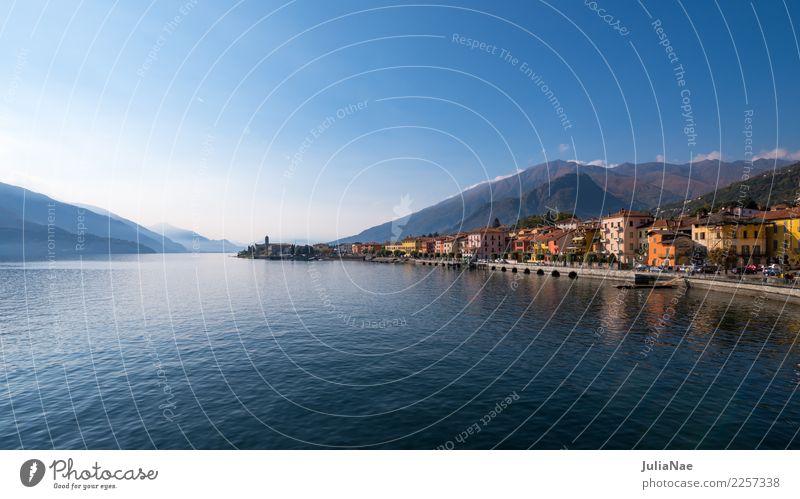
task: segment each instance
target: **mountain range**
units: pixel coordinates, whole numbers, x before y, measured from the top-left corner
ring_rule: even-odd
[[[39,260],[51,258],[73,258],[81,255],[131,253],[181,253],[193,251],[211,251],[202,249],[192,250],[193,246],[174,240],[163,232],[157,232],[105,210],[84,205],[66,203],[26,189],[0,182],[0,260]],[[225,247],[225,251],[237,251],[241,247],[226,241],[230,246],[225,246],[223,242],[215,242],[197,235],[203,244],[208,243],[204,248]]]
[[[769,206],[781,203],[793,204],[800,201],[800,163],[795,163],[776,170],[763,171],[744,180],[734,182],[723,188],[686,201],[663,206],[665,216],[675,216],[682,212],[689,215],[699,210],[708,211],[714,211],[723,206],[729,205],[756,206],[763,210]]]
[[[165,223],[161,223],[150,227],[150,229],[168,239],[178,243],[190,251],[200,253],[210,253],[237,252],[244,249],[244,245],[239,244],[226,239],[216,240],[207,238],[194,231],[189,230],[176,227]]]
[[[789,161],[761,159],[753,162],[739,161],[728,162],[711,160],[682,164],[655,162],[635,164],[624,163],[614,167],[597,166],[571,161],[557,160],[533,166],[501,179],[479,184],[434,205],[400,218],[372,227],[352,236],[341,238],[336,242],[383,241],[431,233],[451,233],[490,225],[496,217],[501,223],[512,224],[522,217],[553,211],[573,213],[580,218],[600,217],[621,208],[636,209],[651,209],[707,194],[742,179],[745,171],[752,175],[788,165]]]

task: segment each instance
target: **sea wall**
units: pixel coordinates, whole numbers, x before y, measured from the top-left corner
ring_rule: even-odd
[[[786,301],[800,304],[800,289],[787,285],[778,284],[776,278],[769,281],[760,281],[754,278],[734,279],[728,276],[719,275],[717,276],[697,276],[684,278],[690,288],[732,294],[738,297],[769,299],[781,302]],[[556,269],[562,278],[568,278],[569,272],[575,272],[578,277],[609,280],[615,284],[622,282],[631,283],[634,278],[634,272],[630,270],[621,270],[602,268],[591,268],[535,265],[508,263],[477,263],[477,269],[501,271],[504,267],[510,274],[515,268],[518,273],[524,273],[526,269],[533,275],[540,269],[548,276]],[[419,260],[411,260],[415,264],[433,265],[433,261]],[[661,279],[671,279],[676,274],[664,274]]]

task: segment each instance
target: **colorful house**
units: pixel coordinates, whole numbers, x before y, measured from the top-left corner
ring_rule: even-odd
[[[642,253],[645,240],[639,237],[639,227],[650,225],[653,221],[653,217],[650,213],[641,211],[631,211],[623,209],[601,219],[601,241],[603,245],[603,253],[612,255],[624,264],[632,264],[636,262],[638,256]]]
[[[766,234],[767,251],[770,263],[780,263],[795,268],[800,266],[800,207],[790,207],[792,208],[775,209],[763,213],[755,219],[762,220]]]
[[[500,228],[483,228],[467,233],[464,254],[485,260],[494,257],[501,256],[509,251],[509,243],[508,230]]]
[[[767,251],[767,237],[768,227],[763,225],[762,221],[754,218],[743,218],[725,213],[715,213],[704,218],[694,219],[692,223],[692,240],[697,244],[704,246],[709,253],[717,249],[727,250],[736,260],[736,266],[740,267],[750,264],[765,264],[769,258]]]

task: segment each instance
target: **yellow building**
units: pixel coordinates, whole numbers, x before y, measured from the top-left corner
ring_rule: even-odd
[[[578,255],[582,257],[591,253],[596,253],[601,251],[601,231],[599,225],[589,224],[584,225],[582,224],[572,231],[572,241],[569,247],[568,252]]]
[[[401,244],[401,250],[405,252],[405,253],[409,255],[413,252],[417,252],[421,250],[422,242],[418,239],[406,238],[408,239],[403,240]]]
[[[763,264],[768,263],[767,240],[766,234],[769,227],[763,225],[761,220],[750,218],[740,218],[724,214],[716,213],[705,218],[694,220],[692,224],[692,240],[697,244],[704,246],[709,253],[717,249],[729,250],[736,258],[736,266],[740,267],[750,264]]]
[[[800,207],[790,208],[765,212],[762,216],[766,233],[767,250],[771,263],[779,263],[787,265],[793,268],[800,266]]]
[[[403,246],[403,242],[393,241],[395,242],[387,242],[383,247],[383,249],[390,252],[401,251],[405,251]]]

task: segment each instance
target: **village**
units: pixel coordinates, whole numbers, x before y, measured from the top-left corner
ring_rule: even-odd
[[[800,266],[800,209],[781,203],[765,211],[735,206],[727,207],[713,213],[703,213],[671,219],[658,219],[649,212],[623,209],[598,219],[580,220],[570,215],[549,213],[539,217],[529,217],[510,227],[501,225],[496,219],[491,226],[444,235],[434,234],[406,237],[399,241],[341,243],[333,249],[340,255],[362,256],[367,258],[424,259],[441,259],[466,263],[521,263],[551,265],[603,265],[620,270],[663,272],[677,270],[698,273],[726,272],[748,274],[762,272],[776,277]]]

